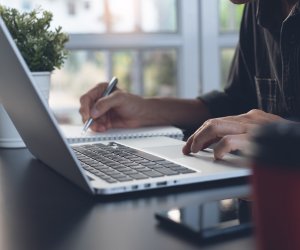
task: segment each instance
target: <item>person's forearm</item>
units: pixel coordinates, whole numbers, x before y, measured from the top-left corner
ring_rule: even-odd
[[[203,122],[210,118],[209,112],[205,104],[201,100],[197,99],[189,99],[167,98],[146,98],[144,103],[146,106],[144,115],[145,121],[144,119],[145,125],[172,125],[177,126],[183,128],[196,128],[200,126]]]

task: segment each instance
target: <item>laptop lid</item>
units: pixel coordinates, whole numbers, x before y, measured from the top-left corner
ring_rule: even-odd
[[[93,191],[89,184],[86,176],[80,167],[78,161],[62,136],[55,119],[44,100],[39,93],[33,83],[30,70],[14,42],[2,18],[0,16],[0,102],[4,107],[14,124],[26,145],[32,154],[53,169],[68,179],[89,192]]]

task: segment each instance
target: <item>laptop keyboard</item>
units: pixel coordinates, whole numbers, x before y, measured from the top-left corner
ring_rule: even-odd
[[[185,167],[153,155],[134,149],[125,146],[114,142],[105,145],[100,143],[96,144],[91,144],[76,146],[72,147],[83,168],[96,176],[109,183],[113,183],[154,178],[184,174],[194,173],[195,171]]]

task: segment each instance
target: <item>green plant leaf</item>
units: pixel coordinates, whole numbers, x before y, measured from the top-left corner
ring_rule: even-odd
[[[65,48],[65,44],[68,42],[69,38],[67,34],[63,32],[61,27],[58,27],[53,30],[50,29],[51,23],[53,19],[53,15],[50,11],[45,11],[40,8],[35,9],[29,12],[20,13],[16,8],[10,8],[0,5],[0,15],[6,24],[14,40],[31,71],[52,71],[56,68],[60,68],[63,64],[65,59],[67,58],[68,52]]]

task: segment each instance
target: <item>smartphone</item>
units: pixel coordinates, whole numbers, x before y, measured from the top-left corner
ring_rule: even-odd
[[[252,202],[247,199],[237,198],[229,198],[231,199],[226,199],[204,202],[200,204],[195,204],[184,207],[174,208],[167,211],[160,212],[155,214],[156,219],[160,222],[160,226],[172,230],[177,233],[190,236],[195,239],[205,241],[213,240],[218,238],[222,239],[247,234],[252,232],[252,217],[251,219]]]

